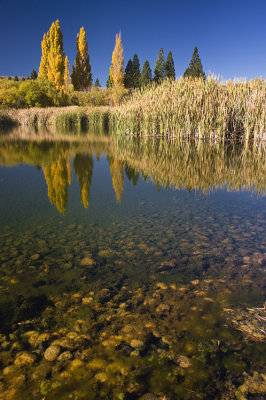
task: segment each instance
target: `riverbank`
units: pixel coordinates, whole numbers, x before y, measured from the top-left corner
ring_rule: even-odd
[[[199,79],[194,80],[182,78],[176,81],[167,80],[158,85],[154,84],[142,90],[136,90],[120,106],[114,107],[105,106],[97,107],[82,107],[78,106],[20,109],[6,109],[1,111],[0,126],[7,122],[27,126],[58,126],[62,128],[72,128],[85,129],[89,128],[108,129],[123,134],[127,133],[150,136],[176,136],[185,135],[191,137],[224,139],[233,138],[251,140],[266,140],[266,91],[265,80],[257,79],[247,82],[233,82],[221,83],[211,78],[206,81]]]
[[[104,115],[108,112],[110,112],[111,107],[90,107],[69,106],[65,107],[56,107],[15,109],[13,108],[0,110],[0,126],[13,124],[14,125],[28,126],[45,127],[51,127],[55,126],[59,123],[64,124],[64,122],[70,124],[71,120],[73,125],[77,125],[82,122],[82,116],[87,118],[89,121],[90,116],[99,115]]]

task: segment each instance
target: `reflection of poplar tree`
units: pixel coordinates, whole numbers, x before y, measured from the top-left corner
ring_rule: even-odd
[[[123,170],[124,164],[123,162],[116,159],[114,159],[110,157],[109,159],[110,167],[110,172],[112,176],[113,187],[116,195],[116,199],[119,204],[121,201],[123,191],[124,179]]]
[[[56,206],[59,212],[63,214],[65,213],[68,201],[68,187],[71,183],[71,169],[70,156],[67,152],[59,155],[58,159],[49,166],[43,168],[44,174],[48,188],[48,195],[50,202]]]
[[[75,172],[78,178],[80,187],[80,193],[81,201],[84,207],[84,208],[88,208],[89,205],[90,189],[92,179],[93,169],[93,160],[92,155],[84,154],[76,154],[74,161],[74,166]]]

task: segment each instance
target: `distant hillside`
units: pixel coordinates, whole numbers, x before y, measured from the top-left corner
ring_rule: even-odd
[[[6,79],[11,78],[13,81],[15,78],[15,76],[0,76],[0,79]],[[18,80],[21,81],[24,79],[22,78],[27,79],[29,78],[27,77],[19,77],[18,75]]]

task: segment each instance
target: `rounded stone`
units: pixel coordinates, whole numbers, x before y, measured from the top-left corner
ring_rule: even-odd
[[[61,349],[60,346],[56,345],[50,345],[46,350],[44,354],[44,358],[48,361],[55,361],[55,360],[59,354]]]

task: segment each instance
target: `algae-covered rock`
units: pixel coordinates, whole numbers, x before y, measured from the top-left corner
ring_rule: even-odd
[[[26,352],[21,352],[17,354],[15,361],[14,360],[15,365],[20,366],[25,366],[31,364],[33,364],[36,358],[36,356],[30,353]]]
[[[159,282],[155,285],[162,290],[167,290],[168,288],[168,287],[165,283],[161,282]]]
[[[227,321],[231,323],[235,328],[239,330],[248,337],[253,340],[264,342],[266,341],[266,308],[265,307],[261,308],[256,308],[244,310],[239,308],[231,309],[224,309],[227,319]]]
[[[58,345],[52,344],[54,345],[49,346],[46,350],[44,354],[44,358],[48,361],[55,361],[55,360],[59,354],[61,350],[61,347]]]
[[[93,297],[83,297],[82,300],[83,305],[84,304],[88,304],[92,302],[93,301]]]
[[[76,359],[72,361],[70,365],[70,369],[73,370],[77,369],[84,366],[84,362],[78,359]]]
[[[93,370],[98,370],[105,369],[105,368],[107,364],[105,360],[103,359],[97,359],[97,358],[92,360],[88,363],[88,367]]]
[[[94,378],[98,381],[102,382],[102,383],[106,382],[107,378],[108,380],[107,374],[103,372],[100,372],[96,374]]]
[[[95,264],[95,260],[93,260],[93,258],[89,256],[87,256],[82,259],[80,264],[83,266],[93,267]]]
[[[66,351],[62,353],[58,356],[58,361],[66,361],[72,359],[72,353],[71,355],[70,351]]]
[[[17,369],[18,369],[18,367],[14,365],[10,365],[6,367],[3,370],[3,375],[8,375],[16,373]]]
[[[191,366],[191,362],[188,357],[187,357],[183,355],[176,355],[173,357],[173,361],[182,368],[187,368]]]
[[[143,348],[144,346],[144,342],[142,340],[134,339],[132,341],[131,339],[130,346],[133,348],[138,350],[139,349]]]
[[[239,387],[235,393],[236,399],[239,400],[245,400],[247,399],[246,395],[250,394],[251,395],[260,394],[265,395],[266,393],[266,375],[262,373],[260,375],[258,372],[254,372],[253,376],[249,376],[248,374],[244,373],[245,378],[244,383],[244,384]]]

